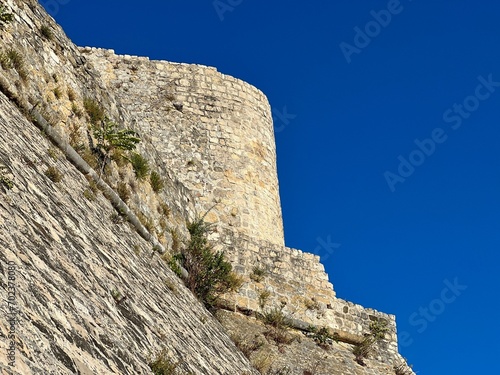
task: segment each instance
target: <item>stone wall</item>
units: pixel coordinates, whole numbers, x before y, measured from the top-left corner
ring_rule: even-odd
[[[275,166],[275,147],[272,135],[261,130],[272,130],[272,126],[254,121],[258,116],[269,117],[267,100],[258,90],[229,76],[220,74],[213,68],[196,65],[151,61],[145,57],[115,55],[113,51],[87,47],[80,49],[93,68],[100,72],[101,78],[110,91],[116,91],[116,96],[131,115],[130,121],[144,138],[146,147],[155,149],[167,166],[197,196],[201,212],[211,209],[206,220],[219,224],[219,232],[211,238],[224,251],[238,273],[245,276],[246,281],[238,294],[227,298],[234,308],[257,312],[261,311],[260,297],[264,291],[269,292],[266,308],[284,306],[283,312],[301,324],[329,328],[360,342],[374,319],[382,319],[388,323],[389,331],[378,355],[392,362],[397,356],[397,342],[395,317],[336,298],[333,288],[318,256],[282,246],[283,238]],[[273,161],[264,168],[261,159],[255,160],[253,152],[243,140],[257,140],[262,136],[266,145],[266,159]],[[262,268],[267,275],[257,283],[251,276],[256,267]],[[276,189],[260,190],[267,198],[253,194],[260,184],[261,188],[276,186]],[[259,105],[266,104],[256,116],[248,112]],[[259,176],[253,180],[242,178],[240,173]],[[243,86],[248,94],[233,88],[235,84]],[[280,224],[276,233],[276,220]],[[219,105],[213,106],[216,97]],[[272,202],[266,206],[261,202]]]
[[[229,258],[233,263],[237,272],[245,276],[245,282],[237,296],[228,296],[229,307],[236,310],[259,313],[282,307],[285,314],[296,322],[297,328],[306,328],[311,325],[317,327],[327,327],[339,334],[350,342],[360,342],[365,334],[370,332],[370,323],[376,320],[382,320],[387,323],[388,331],[379,349],[379,355],[389,361],[396,360],[398,351],[395,316],[364,307],[336,297],[332,284],[328,280],[328,276],[319,260],[319,256],[286,247],[281,247],[265,242],[240,237],[233,240],[232,245],[226,247]],[[256,277],[255,273],[256,267],[264,272],[261,277]],[[264,304],[261,298],[269,293]]]
[[[271,112],[267,99],[259,90],[245,82],[217,72],[215,68],[191,64],[179,64],[162,61],[150,61],[146,58],[115,55],[112,50],[81,48],[83,54],[100,73],[102,81],[132,116],[130,121],[147,142],[159,152],[167,168],[175,173],[177,178],[190,189],[197,198],[200,214],[212,209],[206,219],[218,223],[222,230],[236,231],[257,239],[264,239],[271,243],[284,245],[284,238],[276,166],[276,154]]]
[[[174,362],[181,362],[180,369],[198,374],[233,374],[254,373],[245,357],[236,348],[215,319],[196,299],[157,255],[152,254],[151,247],[126,223],[117,223],[110,218],[115,210],[101,193],[90,199],[84,195],[89,183],[60,153],[50,153],[51,143],[0,93],[0,163],[13,183],[11,191],[0,186],[0,288],[2,295],[0,306],[0,369],[2,374],[150,374],[148,360],[165,348]],[[15,264],[15,305],[17,313],[15,327],[16,359],[14,368],[7,368],[7,355],[9,325],[7,321],[7,262]],[[44,174],[49,166],[56,167],[64,178],[56,184]],[[126,299],[118,303],[117,293]]]
[[[142,137],[139,150],[165,179],[165,189],[156,194],[147,181],[137,181],[130,166],[120,167],[113,161],[106,181],[114,188],[123,181],[131,191],[129,206],[152,222],[150,230],[168,249],[174,244],[168,233],[173,230],[187,237],[186,222],[212,208],[205,218],[219,225],[212,238],[218,249],[222,249],[245,281],[239,295],[227,297],[232,309],[254,312],[280,306],[302,328],[310,325],[329,327],[353,342],[361,340],[374,319],[387,320],[390,330],[376,354],[380,361],[398,361],[395,317],[338,299],[317,256],[285,247],[276,169],[276,158],[271,114],[267,98],[253,86],[204,66],[164,62],[129,56],[118,56],[108,50],[76,47],[36,1],[8,0],[4,3],[14,15],[14,20],[0,35],[0,49],[18,51],[23,57],[28,74],[27,80],[14,68],[0,69],[0,90],[9,93],[10,104],[3,95],[0,99],[0,157],[12,175],[16,187],[12,191],[0,193],[0,245],[3,262],[14,260],[20,271],[20,339],[21,373],[69,373],[75,370],[102,373],[147,373],[146,349],[159,350],[166,340],[171,340],[170,353],[175,358],[186,358],[184,368],[199,373],[236,373],[235,369],[248,369],[248,364],[202,307],[157,258],[151,258],[151,248],[125,224],[119,221],[109,203],[97,193],[96,201],[88,200],[89,185],[15,108],[12,101],[25,108],[36,107],[64,138],[78,133],[84,140],[88,138],[87,120],[83,114],[83,98],[91,98],[101,104],[109,116],[121,126],[135,129]],[[57,165],[66,176],[61,184],[52,184],[43,174],[49,165]],[[123,305],[115,304],[110,295],[115,288],[128,297]],[[42,37],[41,27],[50,27],[52,38]],[[253,277],[256,267],[265,271],[261,280]],[[260,298],[265,290],[270,294],[263,306]],[[168,207],[168,215],[158,213],[162,204]],[[379,373],[368,369],[359,374]]]

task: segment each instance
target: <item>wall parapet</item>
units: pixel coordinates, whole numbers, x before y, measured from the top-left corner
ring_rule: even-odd
[[[395,316],[356,304],[337,297],[321,262],[319,256],[299,250],[276,245],[239,235],[225,241],[228,256],[237,272],[245,277],[245,282],[237,296],[227,296],[230,309],[259,313],[275,308],[282,308],[283,313],[293,320],[297,328],[303,329],[309,326],[326,327],[338,333],[340,337],[349,337],[350,343],[361,342],[365,334],[370,333],[370,323],[380,319],[387,322],[388,332],[377,350],[391,360],[398,354]],[[255,272],[258,268],[262,277],[256,277]]]

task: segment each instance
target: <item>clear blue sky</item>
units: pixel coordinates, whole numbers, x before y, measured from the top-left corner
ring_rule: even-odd
[[[421,375],[491,374],[500,353],[498,316],[500,193],[500,21],[500,2],[492,0],[436,1],[294,1],[232,0],[212,1],[179,0],[163,1],[42,0],[76,44],[112,48],[118,53],[144,55],[152,58],[208,65],[255,85],[268,96],[276,116],[278,167],[287,246],[321,254],[338,296],[397,316],[402,353]]]

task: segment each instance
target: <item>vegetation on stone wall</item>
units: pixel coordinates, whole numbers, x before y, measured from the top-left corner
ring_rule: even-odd
[[[148,160],[140,154],[136,153],[133,153],[130,159],[131,162],[134,169],[135,175],[138,180],[144,180],[148,175],[150,171],[150,168]]]
[[[8,12],[5,6],[1,5],[0,6],[0,28],[2,28],[7,24],[13,21],[13,14]]]
[[[186,247],[181,248],[179,252],[173,255],[169,262],[170,267],[180,276],[179,264],[188,272],[188,276],[184,278],[185,285],[209,308],[215,308],[220,297],[223,294],[232,291],[238,290],[241,285],[242,281],[232,270],[231,264],[225,260],[224,252],[220,251],[215,251],[208,239],[208,235],[212,229],[212,224],[206,223],[203,216],[188,224],[187,227],[191,237]]]
[[[103,107],[93,99],[88,97],[86,97],[85,99],[84,97],[83,105],[86,112],[89,117],[89,119],[91,124],[97,126],[105,117],[105,112]]]
[[[254,266],[256,267],[253,267],[252,272],[250,275],[250,279],[251,279],[256,282],[261,282],[264,278],[266,275],[266,270],[258,266]]]
[[[51,28],[50,27],[46,25],[42,25],[40,28],[40,33],[42,36],[43,37],[48,40],[52,40],[54,39],[54,35]]]
[[[14,68],[23,82],[26,82],[28,79],[28,73],[25,67],[25,63],[24,59],[22,55],[18,50],[11,48],[4,52],[2,50],[0,53],[0,64],[3,69],[6,70]]]
[[[366,334],[362,342],[358,345],[353,348],[353,353],[356,357],[355,359],[360,365],[365,366],[364,360],[372,353],[375,344],[379,341],[383,339],[388,331],[387,321],[383,320],[375,320],[370,323],[370,333]]]
[[[158,193],[162,190],[164,186],[164,182],[158,172],[154,171],[150,173],[150,183],[152,188],[154,192]]]
[[[6,187],[4,188],[8,190],[9,190],[13,188],[14,186],[12,179],[10,179],[7,175],[7,168],[1,165],[0,166],[0,186]]]
[[[63,177],[62,173],[61,173],[57,167],[51,166],[46,169],[45,174],[52,182],[57,183],[61,182]]]
[[[406,363],[406,361],[402,361],[402,362],[395,364],[394,364],[393,368],[395,372],[395,375],[413,375],[413,370],[410,368],[412,368],[411,364],[409,367]]]
[[[260,316],[262,320],[268,327],[268,329],[265,334],[266,337],[273,340],[278,344],[287,344],[292,343],[293,339],[288,333],[288,329],[292,326],[291,321],[283,312],[284,305],[282,304],[280,308],[276,307],[265,311]]]
[[[155,359],[149,361],[149,365],[154,375],[173,375],[177,373],[177,370],[180,363],[175,361],[170,357],[165,349],[157,355]]]
[[[97,124],[93,124],[93,134],[97,141],[96,149],[105,156],[103,162],[102,160],[101,174],[113,154],[118,151],[130,151],[135,150],[136,146],[140,141],[140,139],[134,131],[129,129],[118,129],[118,125],[105,116],[104,119]]]
[[[328,327],[323,327],[319,328],[311,325],[308,329],[310,337],[315,341],[318,346],[326,350],[328,350],[333,342],[339,340],[338,334],[334,333],[332,334]]]

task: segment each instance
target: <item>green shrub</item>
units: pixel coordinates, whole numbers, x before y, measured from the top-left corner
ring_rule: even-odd
[[[267,311],[262,314],[262,321],[267,325],[278,328],[288,328],[291,324],[290,320],[284,315],[282,308],[275,307]]]
[[[174,362],[168,354],[165,349],[159,353],[155,359],[149,362],[149,366],[151,369],[154,375],[174,375],[179,365],[179,362]]]
[[[211,224],[205,223],[203,216],[188,224],[188,230],[191,236],[190,240],[186,247],[172,257],[171,264],[177,261],[186,269],[189,275],[184,280],[186,285],[207,307],[211,308],[215,307],[221,294],[236,290],[241,286],[242,280],[233,273],[231,264],[225,260],[224,252],[215,252],[213,247],[209,242],[207,237],[211,229]]]
[[[61,98],[63,93],[62,92],[61,88],[59,86],[55,88],[54,87],[53,92],[54,94],[57,99],[60,99]]]
[[[51,166],[46,169],[45,174],[49,179],[55,183],[57,183],[61,182],[63,177],[61,173],[56,167]]]
[[[129,129],[118,129],[118,126],[112,121],[105,116],[104,119],[101,123],[92,125],[94,136],[98,142],[96,148],[104,155],[104,159],[102,160],[101,173],[102,174],[106,165],[109,160],[115,153],[117,160],[121,158],[121,151],[130,151],[136,149],[136,144],[140,142],[140,139],[135,132]]]
[[[25,65],[23,56],[17,50],[13,49],[9,49],[6,54],[7,57],[10,62],[10,66],[14,68],[17,72],[22,80],[26,81],[28,77],[28,74],[25,68]]]
[[[54,35],[52,30],[51,29],[51,28],[46,25],[42,25],[40,29],[41,36],[48,40],[52,40],[54,39]]]
[[[256,282],[261,282],[265,276],[266,274],[266,273],[265,269],[258,267],[260,266],[255,266],[252,271],[252,273],[250,276],[251,279]]]
[[[103,121],[105,117],[105,113],[104,108],[93,99],[86,97],[88,98],[84,98],[83,105],[85,110],[89,117],[89,120],[92,125],[99,125],[101,121]]]
[[[318,328],[314,326],[310,326],[308,330],[312,333],[312,337],[313,339],[317,344],[319,346],[326,350],[327,349],[329,348],[329,344],[333,342],[334,341],[338,341],[338,335],[337,333],[331,334],[329,329],[326,327],[322,327],[318,329]]]
[[[268,326],[268,330],[263,334],[267,337],[273,340],[278,344],[289,344],[294,340],[288,334],[288,329],[291,325],[291,320],[283,314],[283,310],[284,304],[279,308],[275,307],[271,309],[264,312],[261,317],[262,321]]]
[[[370,333],[365,335],[364,339],[361,343],[354,347],[353,352],[356,358],[354,359],[361,365],[365,366],[364,359],[368,357],[373,350],[373,347],[376,343],[384,338],[386,333],[388,332],[387,321],[381,319],[370,322]]]
[[[136,144],[140,142],[140,139],[134,131],[129,129],[118,129],[117,124],[104,116],[104,121],[100,124],[93,127],[94,136],[98,142],[97,147],[101,148],[105,153],[109,154],[116,150],[130,151],[136,149]]]
[[[5,24],[12,22],[13,18],[13,14],[8,12],[7,11],[5,6],[1,5],[0,6],[0,28],[3,28]]]
[[[164,185],[164,181],[159,174],[155,171],[152,171],[150,175],[150,183],[152,188],[155,193],[158,193],[163,189]]]
[[[141,155],[137,153],[133,153],[130,160],[134,170],[136,178],[139,180],[143,180],[148,176],[150,169],[148,161]]]

